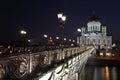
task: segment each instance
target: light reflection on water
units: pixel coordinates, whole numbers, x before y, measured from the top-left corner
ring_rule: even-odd
[[[106,75],[106,80],[109,80],[109,67],[107,65],[105,68],[105,75],[106,73],[105,77]]]
[[[120,80],[120,67],[118,66],[86,66],[83,72],[82,79],[83,80]]]

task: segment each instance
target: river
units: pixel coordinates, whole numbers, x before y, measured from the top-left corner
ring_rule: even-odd
[[[120,80],[120,66],[86,66],[84,70],[83,71],[82,80]]]

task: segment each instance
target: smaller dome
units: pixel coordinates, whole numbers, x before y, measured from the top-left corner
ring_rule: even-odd
[[[107,26],[104,24],[102,24],[102,26]]]
[[[82,28],[86,28],[85,24],[84,26],[83,24]]]
[[[102,25],[102,28],[106,28],[105,24],[103,27]]]
[[[94,21],[99,21],[101,20],[97,17],[95,16],[91,16],[93,17],[89,18],[89,22]]]

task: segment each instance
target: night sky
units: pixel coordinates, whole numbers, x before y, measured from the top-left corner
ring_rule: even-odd
[[[82,25],[86,25],[88,20],[91,16],[95,15],[99,18],[100,18],[102,24],[106,24],[107,26],[107,32],[113,36],[113,40],[120,40],[120,3],[119,1],[111,0],[3,0],[1,1],[0,2],[0,41],[8,41],[19,40],[21,37],[19,32],[22,28],[23,29],[27,30],[28,33],[27,38],[33,40],[33,41],[38,40],[38,41],[42,39],[43,38],[43,34],[47,34],[54,37],[59,35],[59,26],[57,17],[57,13],[62,10],[67,17],[67,19],[64,27],[64,35],[65,37],[75,39],[76,37],[76,33],[77,27],[81,27]]]

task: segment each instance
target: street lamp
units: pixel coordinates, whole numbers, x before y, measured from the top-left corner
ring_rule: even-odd
[[[68,39],[64,38],[64,42],[65,41]]]
[[[27,31],[23,30],[21,30],[20,33],[23,37],[24,38],[23,49],[25,52],[25,37],[27,33]]]
[[[69,39],[69,42],[71,42],[71,39]]]
[[[80,47],[80,42],[81,30],[79,27],[77,30],[77,37],[78,35],[77,39],[77,43]]]
[[[59,46],[59,37],[57,35],[56,40],[56,45]]]
[[[28,42],[30,43],[31,41],[29,38]]]
[[[43,36],[45,39],[45,45],[47,45],[48,41],[48,35],[44,34]]]
[[[27,33],[25,30],[21,30],[20,32],[22,35],[26,35]]]
[[[43,35],[45,41],[44,42],[45,49],[47,49],[48,39],[48,35],[46,34]]]
[[[63,16],[65,15],[61,12],[62,13],[58,13],[57,15],[60,28],[60,44],[61,48],[63,45],[62,42],[63,44],[62,38],[63,40],[63,33],[64,25],[66,20],[66,16]]]
[[[56,37],[57,41],[59,38],[60,37]]]
[[[46,38],[49,36],[45,34],[43,35],[45,39]]]
[[[63,15],[63,13],[58,13],[57,16],[59,20],[60,26],[63,27],[63,25],[64,25],[66,20],[66,16]]]
[[[81,30],[79,27],[77,30],[80,34]]]

